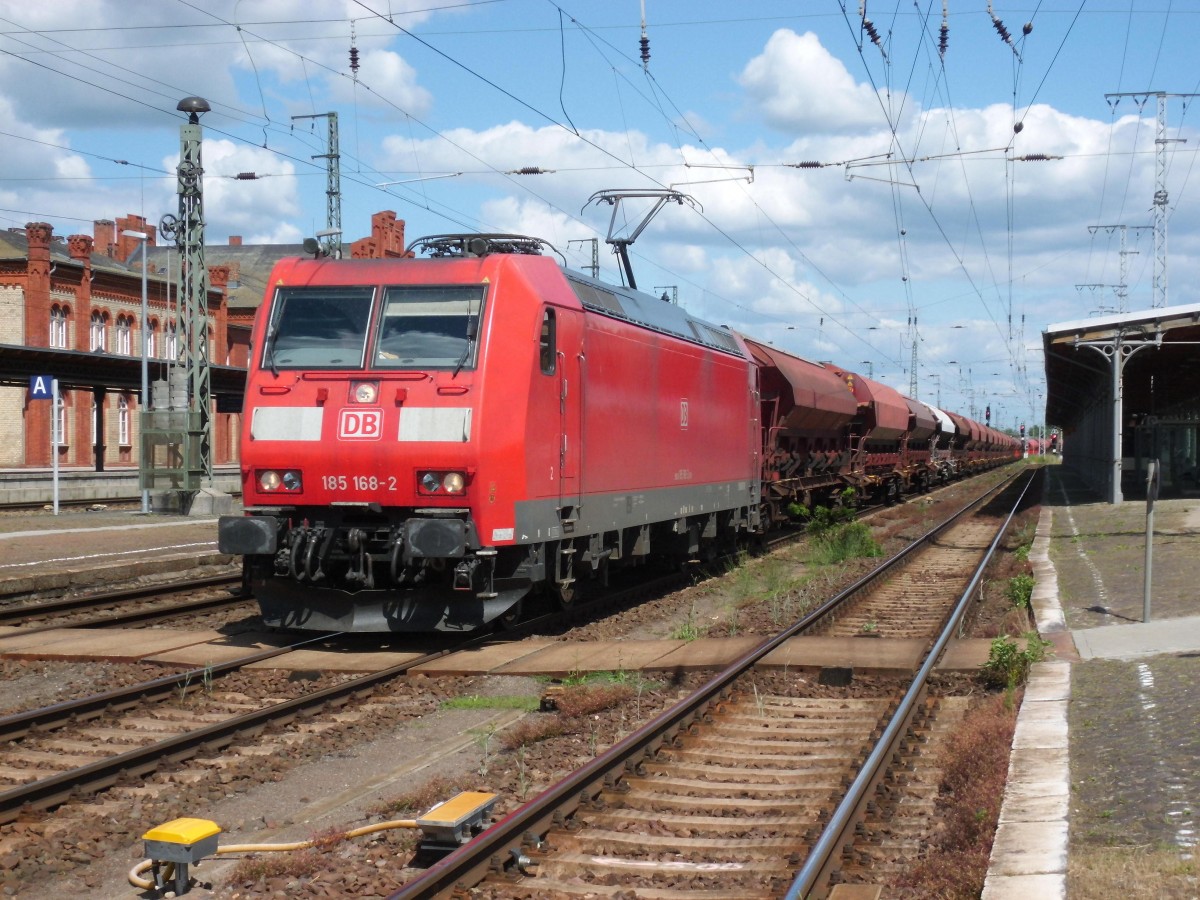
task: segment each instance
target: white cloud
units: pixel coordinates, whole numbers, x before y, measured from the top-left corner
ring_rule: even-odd
[[[737,80],[771,126],[785,132],[810,131],[824,134],[854,132],[876,127],[881,118],[881,106],[871,86],[856,83],[844,65],[823,47],[818,36],[810,32],[800,35],[788,29],[780,29],[772,35],[761,54],[748,62]]]
[[[294,220],[300,214],[299,187],[293,164],[262,148],[245,146],[226,140],[209,139],[202,143],[206,236],[209,240],[220,242],[232,234],[242,235],[248,243],[296,243],[305,236]],[[253,180],[239,180],[234,177],[241,172],[272,172],[270,177]],[[173,170],[178,162],[177,156],[163,159],[163,166]],[[161,189],[161,194],[174,196],[175,186],[173,182],[168,188]],[[174,210],[176,204],[168,206],[164,196],[161,208]]]
[[[420,85],[416,71],[403,57],[393,51],[381,49],[360,54],[359,84],[349,77],[330,76],[330,96],[337,104],[352,107],[356,104],[368,105],[395,115],[398,109],[413,116],[422,117],[428,113],[433,103],[431,92]]]

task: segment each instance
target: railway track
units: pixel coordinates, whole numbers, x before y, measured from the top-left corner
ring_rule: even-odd
[[[403,662],[286,700],[258,699],[222,689],[222,680],[249,667],[304,648],[327,645],[345,635],[332,632],[246,655],[234,660],[163,677],[69,701],[0,717],[0,826],[26,812],[51,809],[69,801],[100,792],[120,782],[146,777],[160,768],[203,754],[214,754],[238,740],[253,738],[270,725],[283,725],[326,708],[339,708],[405,675],[412,669],[453,652],[469,650],[495,640],[493,634],[481,633],[408,658]],[[578,612],[570,609],[532,618],[505,633],[511,640],[531,635]],[[190,711],[168,702],[203,694],[207,701],[203,710]]]
[[[255,736],[270,724],[284,724],[326,707],[339,707],[447,651],[440,650],[410,659],[401,664],[359,676],[288,699],[256,698],[223,689],[221,680],[250,666],[329,639],[325,636],[250,654],[233,661],[171,675],[76,700],[0,717],[0,825],[10,822],[26,811],[49,809],[131,779],[142,778],[166,765],[220,750],[236,740]],[[189,710],[166,702],[203,694],[208,700],[203,709]]]
[[[470,894],[479,897],[589,896],[673,898],[823,897],[854,863],[857,878],[871,878],[870,853],[854,847],[870,833],[864,822],[894,809],[921,739],[937,722],[943,704],[928,696],[928,681],[936,661],[953,635],[1021,498],[1017,498],[999,526],[966,521],[970,506],[810,614],[745,655],[697,691],[440,862],[392,896],[396,899]],[[918,604],[939,607],[919,628],[929,648],[917,673],[902,684],[879,683],[851,689],[845,672],[829,670],[816,688],[782,677],[769,689],[759,689],[766,676],[755,666],[790,638],[836,616],[842,629],[863,629],[858,617],[869,616],[883,632],[912,614],[911,604],[896,608],[894,598],[917,585],[944,587],[939,596],[924,592]]]
[[[27,634],[61,627],[84,628],[111,627],[160,622],[180,615],[228,608],[248,603],[253,598],[231,595],[241,584],[240,573],[196,578],[174,583],[145,586],[88,594],[53,600],[0,606],[0,625],[21,626]],[[190,596],[201,591],[215,591],[212,596],[197,598]]]

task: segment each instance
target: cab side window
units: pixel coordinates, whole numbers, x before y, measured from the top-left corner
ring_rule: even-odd
[[[554,374],[556,370],[556,326],[555,311],[548,307],[543,314],[539,341],[540,357],[540,368],[542,373],[548,375]]]

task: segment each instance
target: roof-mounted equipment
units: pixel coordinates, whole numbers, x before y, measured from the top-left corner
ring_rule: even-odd
[[[613,206],[606,242],[613,247],[613,252],[618,254],[629,287],[636,289],[636,282],[633,274],[628,252],[628,246],[635,242],[637,238],[666,202],[675,202],[682,205],[686,202],[689,206],[702,212],[702,207],[689,195],[670,189],[625,190],[614,189],[598,191],[591,196],[586,204],[605,202]],[[639,225],[624,237],[614,237],[614,231],[621,202],[625,199],[644,199],[649,198],[656,201],[642,219]]]
[[[421,237],[410,244],[407,252],[411,255],[426,253],[432,258],[478,258],[493,254],[510,254],[543,255],[543,247],[559,256],[565,267],[565,258],[545,239],[513,234],[445,234]]]

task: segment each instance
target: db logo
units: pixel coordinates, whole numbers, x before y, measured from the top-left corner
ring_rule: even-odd
[[[343,409],[340,414],[338,430],[338,439],[343,440],[380,440],[382,433],[382,425],[383,415],[381,409]]]

